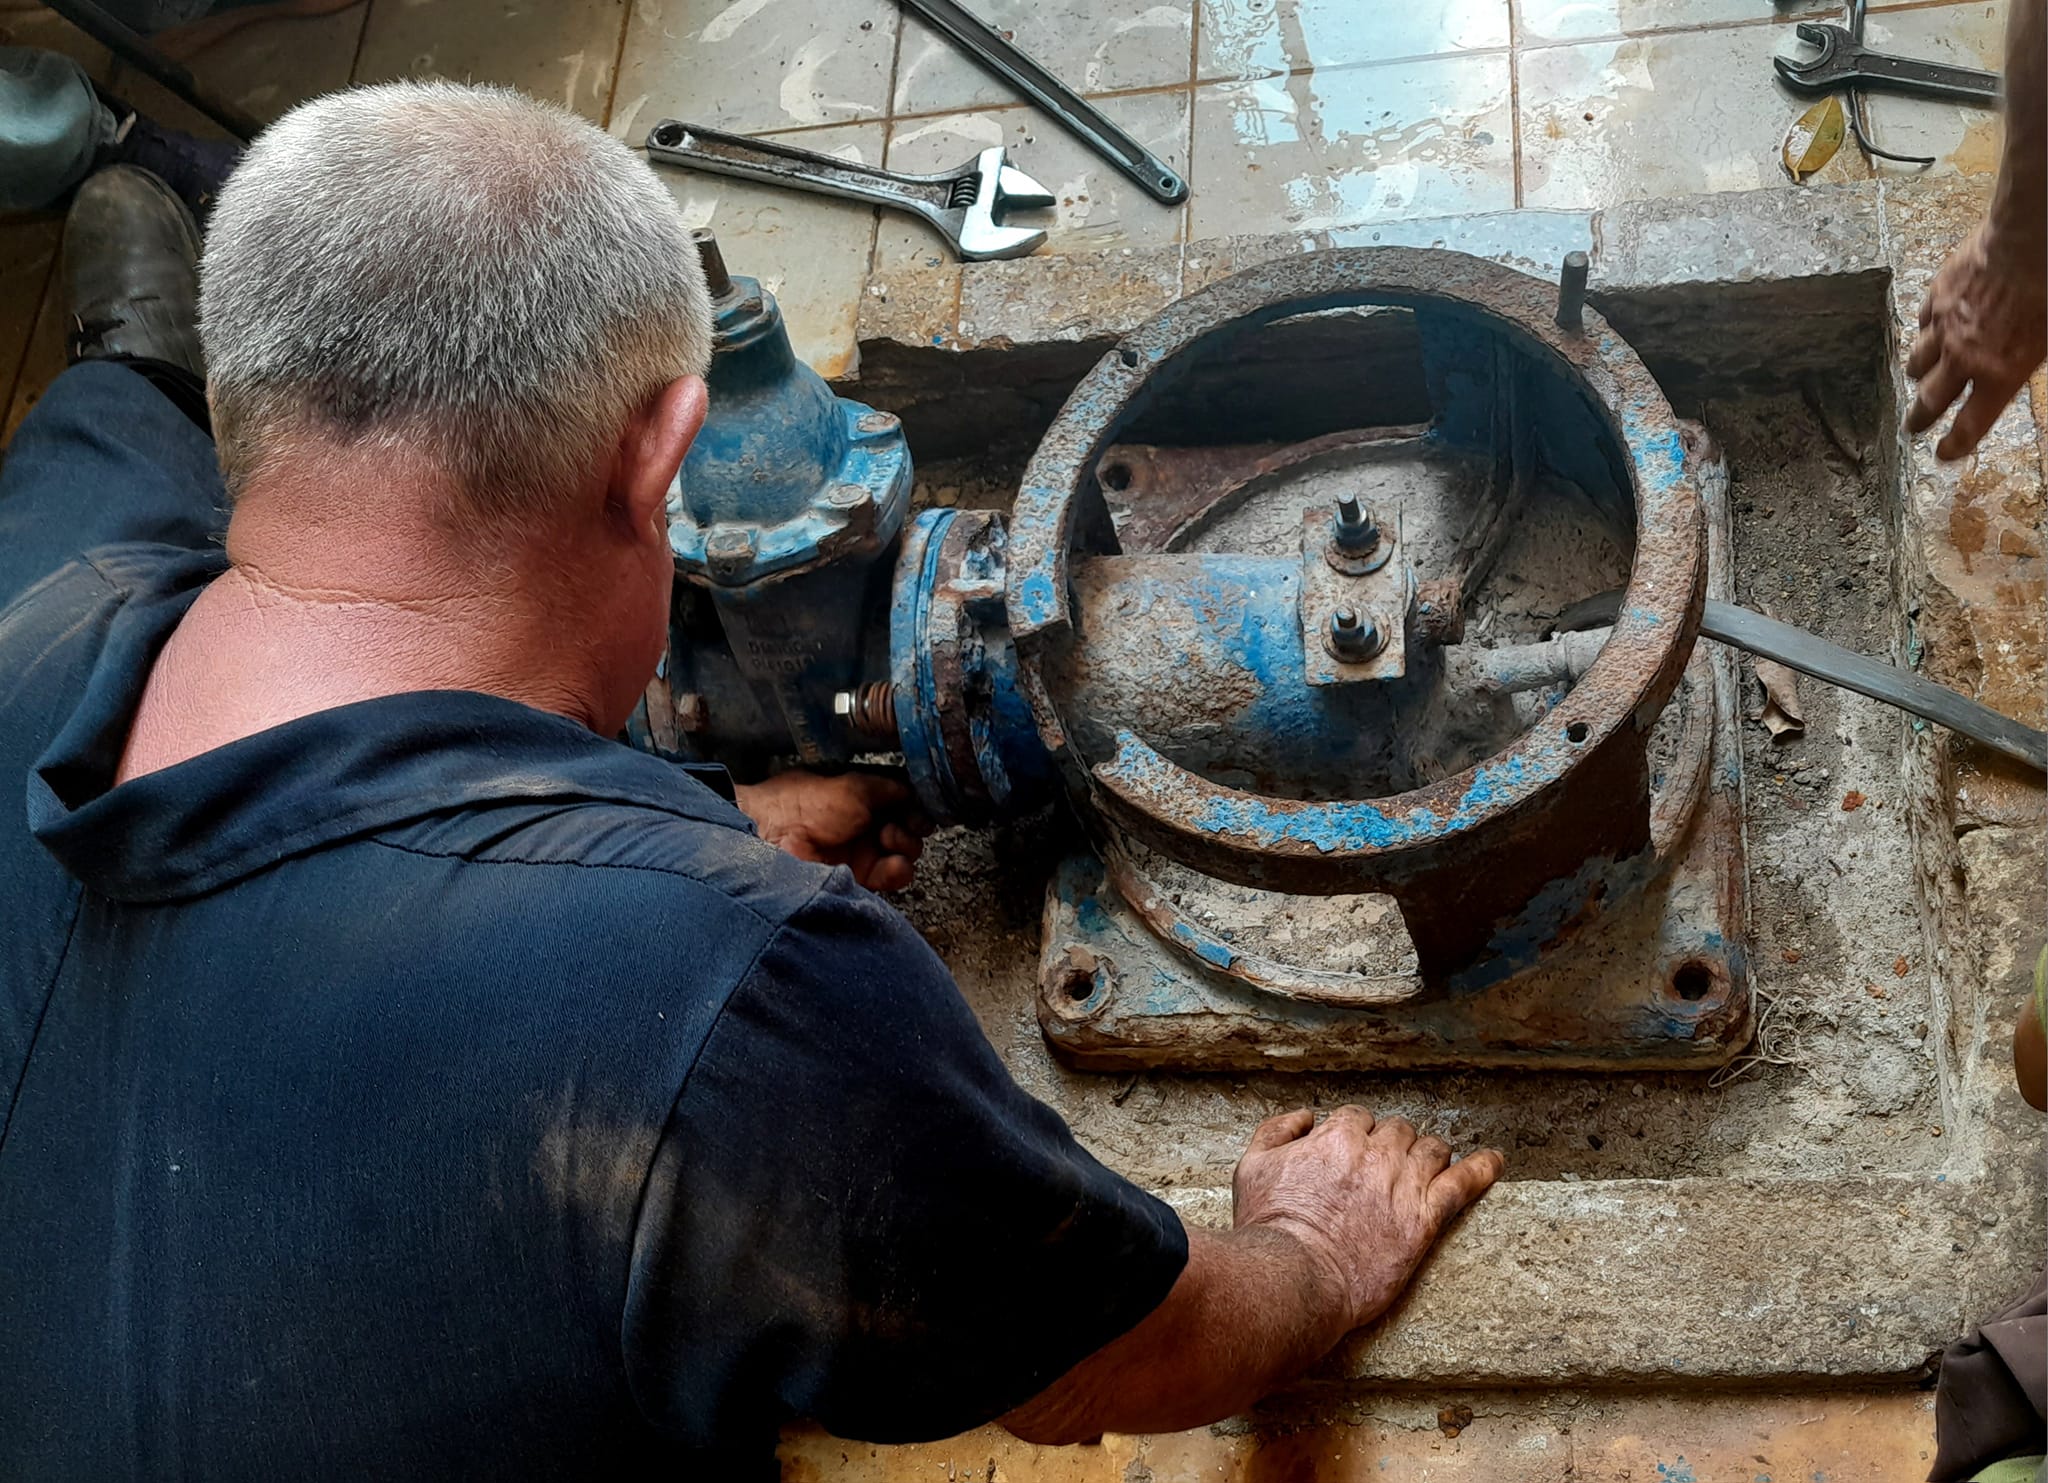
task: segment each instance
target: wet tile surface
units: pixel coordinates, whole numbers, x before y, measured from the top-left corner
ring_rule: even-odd
[[[358,82],[413,76],[508,84],[602,122],[609,106],[628,0],[373,0],[354,75]]]
[[[811,0],[731,0],[728,4],[696,0],[634,0],[610,125],[615,133],[638,140],[658,118],[670,117],[726,131],[756,133],[883,118],[888,114],[898,11],[892,0],[838,0],[826,6]]]
[[[1867,116],[1876,144],[1892,152],[1937,157],[1934,174],[1996,175],[2002,134],[1996,112],[1889,94],[1866,95]],[[1979,70],[2002,71],[2004,62],[2005,5],[1974,3],[1870,14],[1865,30],[1868,43],[1889,52]],[[1887,174],[1912,176],[1923,173],[1909,166],[1879,164]]]
[[[507,82],[572,107],[635,143],[662,116],[859,155],[908,171],[951,169],[996,142],[1059,198],[1044,217],[1051,252],[1154,251],[1188,241],[1292,232],[1334,243],[1442,237],[1435,218],[1516,210],[1582,213],[1625,201],[1763,187],[1793,189],[1778,159],[1784,132],[1803,105],[1774,81],[1769,55],[1796,49],[1791,21],[1840,15],[1833,0],[1445,0],[1439,5],[1368,5],[1345,0],[970,0],[971,5],[1185,172],[1194,191],[1186,207],[1165,209],[889,0],[366,0],[320,17],[263,20],[196,48],[174,35],[165,44],[228,98],[262,118],[346,81],[426,74]],[[783,299],[801,351],[830,374],[848,370],[869,286],[953,263],[941,237],[906,217],[768,188],[680,177],[669,182],[689,212],[717,227],[741,270],[764,276]],[[2004,29],[2001,4],[1879,0],[1869,23],[1873,42],[1903,52],[1996,69]],[[1869,107],[1880,143],[1941,157],[1933,175],[1986,176],[1996,168],[1997,122],[1976,110],[1881,95]],[[0,404],[18,412],[52,364],[52,334],[34,334],[47,272],[35,235],[0,226],[0,281],[18,289],[0,327]],[[211,132],[199,118],[44,10],[0,11],[0,42],[57,47],[170,123]],[[1815,183],[1865,179],[1871,166],[1846,146]],[[1556,232],[1533,227],[1532,263],[1555,257]],[[1878,166],[1895,179],[1920,174],[1906,166]]]
[[[1537,49],[1519,57],[1522,205],[1579,209],[1650,197],[1747,190],[1789,183],[1780,157],[1787,126],[1809,105],[1779,85],[1769,61],[1776,47],[1791,53],[1797,44],[1789,26],[1678,33]],[[1812,179],[1820,183],[1866,178],[1869,169],[1851,144]]]
[[[797,354],[827,377],[851,374],[856,364],[855,322],[865,286],[876,228],[874,207],[660,166],[656,169],[693,227],[708,226],[717,233],[722,254],[731,273],[756,278],[778,298]],[[866,164],[879,164],[885,147],[885,129],[878,123],[804,131],[789,139],[804,148]]]
[[[1444,0],[1439,4],[1362,4],[1352,0],[1201,0],[1200,52],[1196,75],[1202,81],[1267,76],[1304,69],[1338,67],[1477,49],[1505,48],[1511,41],[1509,0]]]
[[[1190,236],[1195,239],[1243,233],[1328,229],[1377,220],[1505,209],[1515,204],[1509,61],[1503,54],[1439,59],[1393,66],[1318,70],[1314,73],[1202,86],[1195,91]]]
[[[893,170],[918,174],[946,170],[972,160],[979,150],[999,144],[1008,148],[1010,163],[1043,184],[1058,202],[1050,212],[1019,213],[1010,224],[1046,227],[1051,252],[1156,247],[1180,240],[1186,208],[1162,205],[1032,107],[961,112],[933,118],[901,120],[892,125],[887,164]],[[1105,114],[1178,170],[1188,169],[1189,109],[1185,90],[1099,99]],[[885,214],[877,246],[877,268],[952,256],[939,233],[912,218],[891,211]]]
[[[1698,28],[1767,24],[1803,16],[1839,20],[1843,6],[1836,0],[1779,0],[1760,5],[1753,0],[1517,0],[1517,43],[1523,46],[1537,46],[1560,41]]]
[[[1010,36],[1020,48],[1076,90],[1089,94],[1183,84],[1188,80],[1192,41],[1194,0],[1169,0],[1105,5],[1096,0],[977,0],[973,11]],[[904,115],[1008,105],[1020,101],[1018,93],[971,61],[951,41],[916,18],[905,18],[897,65],[893,112]]]
[[[178,49],[182,63],[224,99],[265,123],[273,120],[298,102],[349,85],[371,7],[371,0],[360,2],[323,16],[258,19],[197,50]]]

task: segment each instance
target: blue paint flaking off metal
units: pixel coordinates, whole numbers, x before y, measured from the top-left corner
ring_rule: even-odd
[[[1028,573],[1019,585],[1017,596],[1024,624],[1028,626],[1042,626],[1054,620],[1058,613],[1058,596],[1050,573],[1041,567]]]
[[[1256,796],[1212,797],[1203,801],[1189,824],[1204,833],[1240,835],[1263,847],[1303,842],[1323,853],[1349,853],[1417,842],[1464,827],[1492,808],[1553,780],[1562,770],[1562,762],[1553,753],[1533,762],[1517,755],[1479,767],[1454,811],[1445,817],[1423,807],[1397,818],[1366,801],[1308,803],[1282,808]],[[1172,780],[1161,774],[1181,772],[1131,733],[1118,732],[1118,756],[1108,765],[1108,775],[1150,792],[1149,783]]]
[[[1624,434],[1639,474],[1645,495],[1663,496],[1680,484],[1684,477],[1685,452],[1678,429],[1668,426],[1654,432],[1646,426],[1638,409],[1631,407],[1623,414]]]
[[[1074,905],[1077,922],[1085,930],[1092,933],[1105,932],[1110,926],[1110,919],[1099,899],[1093,894],[1079,896]]]
[[[1574,874],[1549,882],[1530,899],[1517,916],[1496,928],[1480,957],[1453,977],[1453,989],[1474,992],[1500,982],[1540,961],[1543,954],[1593,902],[1623,900],[1635,893],[1656,869],[1654,856],[1647,851],[1618,861],[1600,855],[1586,861]]]
[[[1210,936],[1197,932],[1185,922],[1176,922],[1172,928],[1172,935],[1205,961],[1220,968],[1228,969],[1235,961],[1237,954],[1226,945]]]

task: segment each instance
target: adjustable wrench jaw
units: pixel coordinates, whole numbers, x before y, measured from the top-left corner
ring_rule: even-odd
[[[948,211],[947,231],[963,261],[1004,259],[1029,254],[1046,241],[1046,230],[1006,225],[1002,220],[1009,210],[1042,209],[1053,205],[1055,197],[1031,177],[1005,163],[1005,150],[1000,145],[983,150],[971,168],[962,170],[960,175],[973,179],[973,201]]]

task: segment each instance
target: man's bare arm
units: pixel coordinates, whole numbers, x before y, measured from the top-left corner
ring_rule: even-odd
[[[1454,1163],[1448,1146],[1396,1117],[1379,1123],[1361,1108],[1345,1106],[1318,1125],[1305,1109],[1260,1124],[1234,1178],[1235,1226],[1229,1233],[1189,1232],[1189,1263],[1160,1308],[1004,1419],[1007,1428],[1026,1441],[1065,1444],[1109,1432],[1180,1431],[1235,1415],[1321,1358],[1343,1335],[1377,1317],[1391,1304],[1446,1224],[1499,1178],[1503,1157],[1486,1149]]]
[[[2048,353],[2048,0],[2009,0],[2005,82],[2005,135],[1999,175],[1988,216],[1950,256],[1931,285],[1906,370],[1921,383],[1906,420],[1907,432],[1916,434],[1933,425],[1969,389],[1936,453],[1943,459],[1957,459],[1972,451]]]

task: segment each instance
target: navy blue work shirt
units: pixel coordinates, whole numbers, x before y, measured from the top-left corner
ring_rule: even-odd
[[[403,694],[317,713],[115,787],[111,782],[152,658],[221,561],[212,445],[133,372],[90,363],[63,376],[19,430],[0,476],[0,806],[0,1095],[0,1476],[11,1480],[152,1478],[771,1476],[776,1426],[799,1415],[864,1440],[935,1439],[1012,1409],[1153,1309],[1185,1265],[1185,1236],[1173,1212],[1102,1168],[1004,1072],[940,962],[901,918],[839,870],[802,864],[765,845],[714,785],[551,715],[481,693]]]

